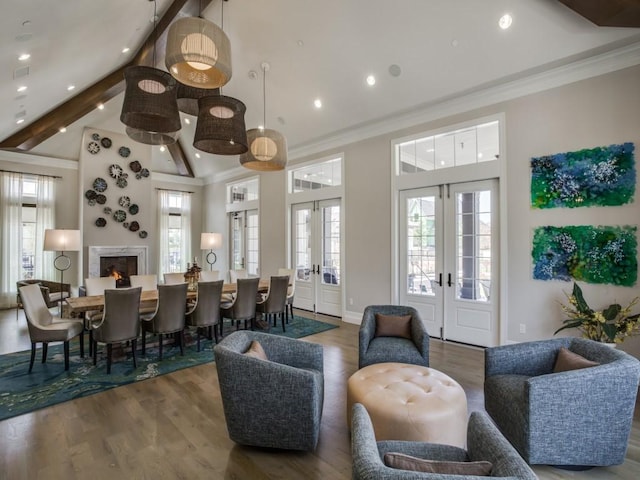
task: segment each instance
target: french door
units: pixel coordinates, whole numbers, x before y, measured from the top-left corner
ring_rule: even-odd
[[[295,307],[320,313],[337,316],[342,314],[341,254],[340,256],[341,233],[341,211],[339,199],[333,199],[291,205],[292,239],[292,264],[296,271],[296,281],[294,303]]]
[[[249,275],[259,275],[259,221],[258,210],[236,211],[230,214],[231,262],[230,260],[231,269],[246,269]]]
[[[415,307],[420,313],[431,336],[482,346],[491,346],[497,344],[498,328],[497,322],[498,302],[498,182],[494,180],[483,181],[401,191],[399,204],[400,212],[400,302]]]

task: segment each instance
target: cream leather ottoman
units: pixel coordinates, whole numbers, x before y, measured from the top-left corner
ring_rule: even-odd
[[[371,418],[377,440],[399,440],[420,441],[465,447],[467,427],[467,399],[464,391],[458,383],[443,373],[431,368],[415,365],[396,363],[381,363],[367,366],[354,373],[348,380],[347,403],[347,418],[351,426],[351,411],[353,403],[360,403],[365,406]]]

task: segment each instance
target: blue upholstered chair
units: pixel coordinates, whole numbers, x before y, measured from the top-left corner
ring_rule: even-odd
[[[359,332],[359,369],[374,363],[392,362],[405,363],[429,367],[429,337],[426,329],[417,310],[409,306],[387,305],[372,305],[365,308]],[[411,339],[391,336],[376,337],[376,314],[392,316],[400,316],[411,315],[411,322],[410,327]]]
[[[502,435],[484,412],[473,412],[468,422],[466,450],[455,446],[418,442],[393,440],[376,442],[373,427],[368,413],[363,405],[356,403],[353,407],[351,438],[351,446],[353,462],[352,479],[357,480],[416,480],[420,479],[431,480],[452,480],[465,478],[480,479],[484,477],[415,472],[387,467],[383,461],[385,453],[400,453],[427,460],[463,462],[470,461],[487,461],[492,463],[491,477],[527,480],[534,480],[538,478],[516,451]]]
[[[485,350],[485,408],[505,436],[515,447],[529,464],[546,464],[562,466],[603,466],[620,464],[624,462],[634,411],[640,373],[640,362],[624,352],[594,341],[568,337],[489,348]],[[588,368],[552,373],[561,346],[599,364]]]
[[[214,348],[214,354],[226,422],[229,435],[232,440],[243,445],[284,449],[311,451],[315,449],[319,436],[324,395],[323,352],[322,346],[304,341],[257,332],[243,330],[233,332],[220,341]],[[245,355],[253,340],[259,342],[266,354],[268,361]]]

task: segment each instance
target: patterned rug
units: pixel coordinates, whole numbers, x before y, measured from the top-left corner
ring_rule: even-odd
[[[81,358],[79,352],[79,344],[77,340],[71,342],[69,371],[64,370],[63,345],[50,345],[46,364],[41,363],[41,348],[38,348],[32,372],[28,373],[30,351],[23,351],[0,356],[0,421],[5,419],[59,403],[86,396],[120,386],[213,361],[213,342],[205,338],[201,338],[201,351],[197,352],[194,332],[193,336],[187,335],[184,356],[180,355],[179,347],[173,345],[173,339],[168,338],[164,341],[162,362],[158,358],[157,337],[148,336],[146,354],[142,357],[139,340],[136,353],[137,369],[133,368],[130,348],[118,347],[114,345],[111,375],[106,374],[106,346],[100,345],[98,351],[98,359],[96,367],[88,354],[88,341],[85,341],[85,359]],[[286,332],[282,332],[282,326],[272,327],[270,333],[291,338],[301,338],[338,327],[334,325],[298,316],[294,317],[286,327]]]

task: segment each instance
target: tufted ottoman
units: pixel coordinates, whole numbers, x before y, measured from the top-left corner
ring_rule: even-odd
[[[359,370],[349,378],[347,390],[347,418],[351,426],[351,411],[353,403],[360,403],[365,406],[371,418],[375,430],[376,440],[405,440],[447,444],[465,448],[467,425],[467,402],[465,392],[458,383],[438,370],[421,366],[398,363],[380,363],[367,366]]]

